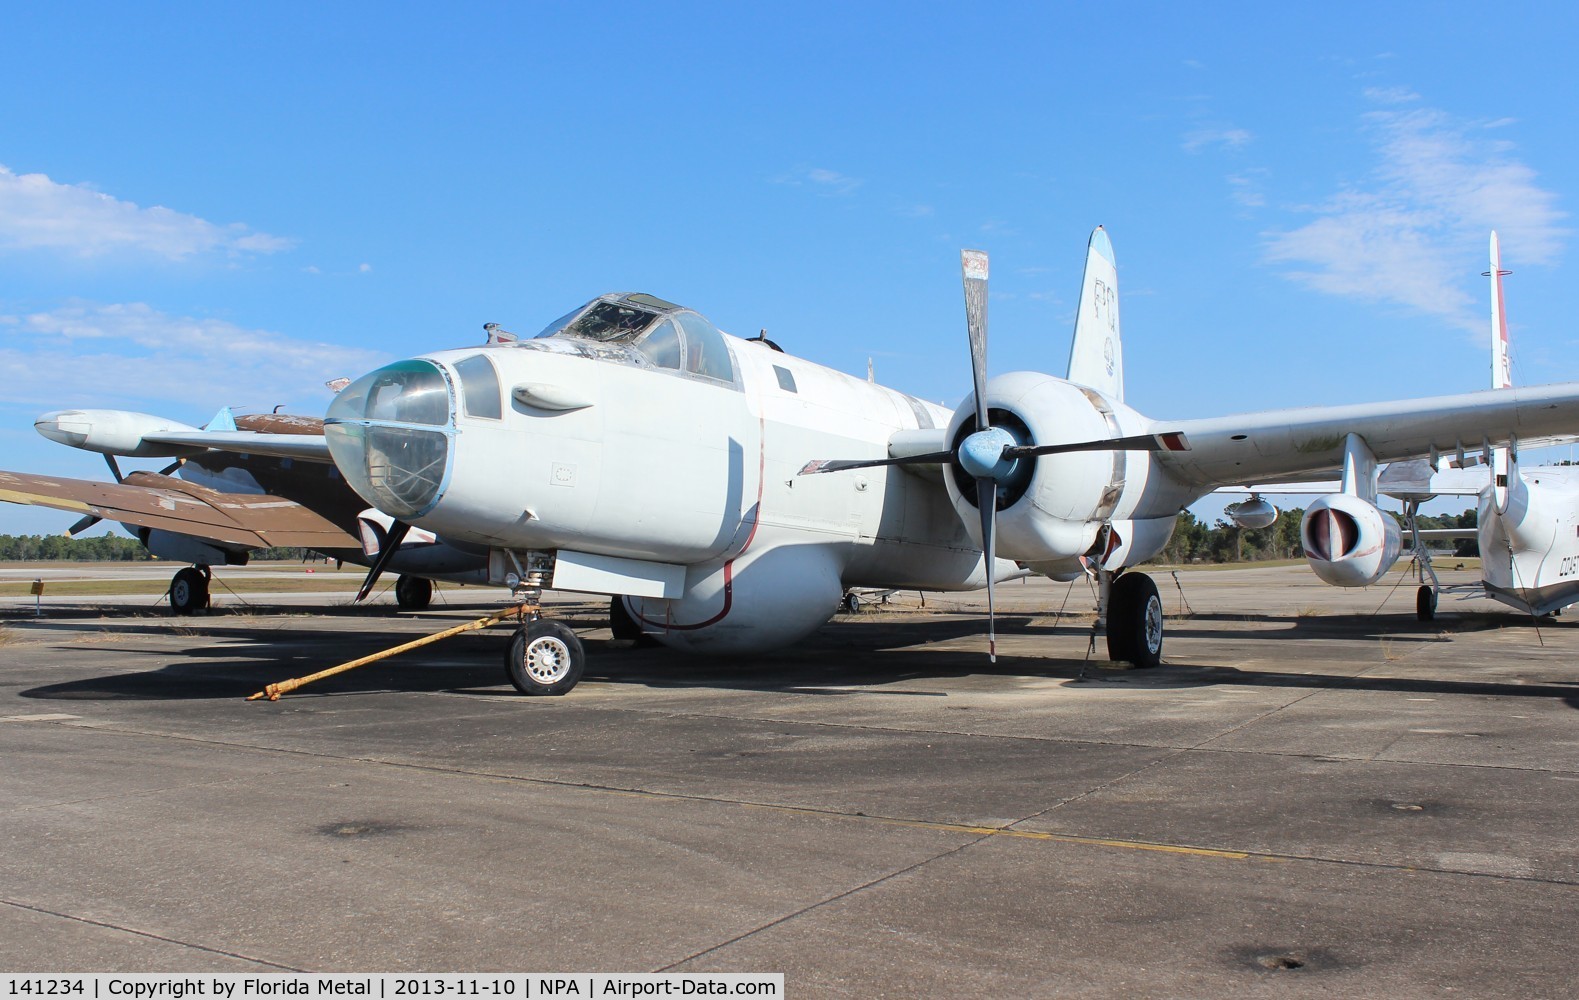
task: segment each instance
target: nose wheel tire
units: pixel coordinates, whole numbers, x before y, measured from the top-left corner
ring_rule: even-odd
[[[173,578],[168,591],[172,613],[179,615],[189,615],[208,607],[210,602],[209,579],[205,573],[197,568],[190,567],[178,571]]]
[[[1418,588],[1417,595],[1417,619],[1422,622],[1434,620],[1437,606],[1437,595],[1434,589],[1429,586],[1423,585]]]
[[[1126,661],[1138,668],[1151,668],[1161,664],[1164,624],[1162,604],[1155,583],[1144,573],[1127,573],[1114,580],[1111,590],[1107,618],[1107,639],[1109,658],[1114,661]]]
[[[506,652],[506,669],[510,682],[523,694],[535,696],[554,696],[566,694],[580,681],[585,665],[585,654],[580,640],[570,628],[558,622],[537,619],[515,632]]]
[[[396,581],[395,592],[398,607],[407,610],[423,610],[429,607],[433,592],[432,582],[426,578],[402,575]]]

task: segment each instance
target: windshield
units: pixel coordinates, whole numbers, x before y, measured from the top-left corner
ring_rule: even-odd
[[[566,322],[568,316],[551,325],[539,337],[554,335],[606,342],[629,342],[660,318],[658,313],[623,302],[599,301],[583,310],[578,310],[573,320]]]

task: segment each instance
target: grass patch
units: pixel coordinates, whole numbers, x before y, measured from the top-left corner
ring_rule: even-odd
[[[232,576],[216,573],[211,592],[216,596],[222,596],[227,590],[236,594],[259,593],[294,593],[325,592],[354,594],[361,586],[362,574],[286,577],[264,577]],[[89,580],[52,580],[45,583],[44,598],[86,596],[157,596],[165,594],[170,586],[168,580],[148,579],[93,579]],[[0,596],[22,596],[31,594],[31,581],[13,583],[0,583]]]

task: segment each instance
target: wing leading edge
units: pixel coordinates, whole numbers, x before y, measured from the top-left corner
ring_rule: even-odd
[[[1157,458],[1174,477],[1199,488],[1255,483],[1275,478],[1317,474],[1342,463],[1346,435],[1353,433],[1364,439],[1378,461],[1397,461],[1435,453],[1473,452],[1515,440],[1525,445],[1579,437],[1579,381],[1380,403],[1289,409],[1207,419],[1154,421],[1154,427],[1182,431],[1191,442],[1191,451],[1158,453]]]

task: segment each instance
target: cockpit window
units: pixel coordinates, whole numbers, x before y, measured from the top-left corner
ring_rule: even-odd
[[[673,321],[666,319],[658,325],[635,346],[656,366],[677,371],[681,366],[681,343],[678,331]]]
[[[461,385],[466,412],[471,416],[497,420],[501,418],[501,403],[499,381],[493,365],[485,355],[478,354],[461,360],[455,366]]]
[[[725,336],[704,317],[675,304],[644,293],[607,294],[558,319],[536,337],[586,341],[609,345],[617,355],[624,349],[639,353],[655,367],[731,384],[735,383],[735,369]],[[600,357],[608,352],[597,348]]]
[[[571,321],[544,334],[594,340],[602,342],[629,342],[660,318],[657,313],[625,302],[600,300],[584,310]]]
[[[687,346],[685,365],[686,370],[705,377],[732,383],[734,377],[733,365],[722,335],[712,324],[696,313],[682,312],[676,316],[684,332]]]

